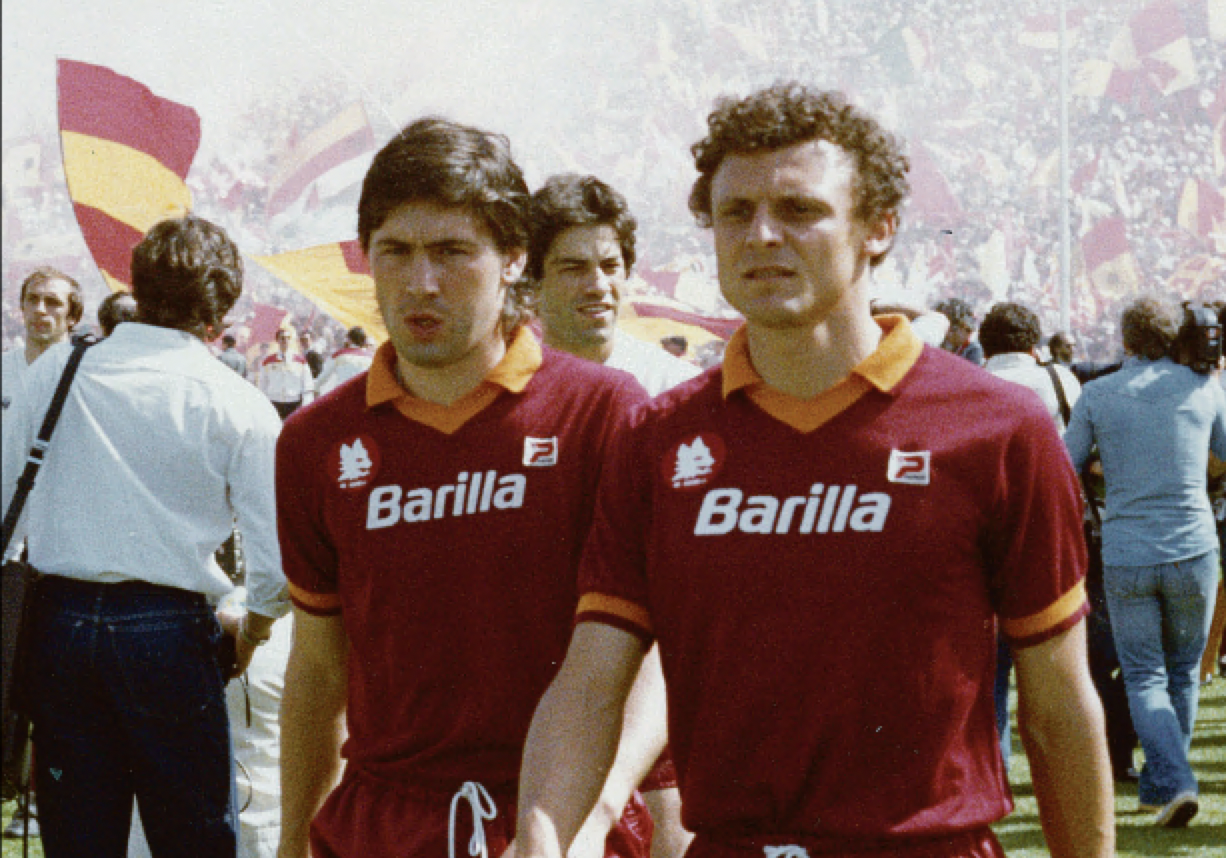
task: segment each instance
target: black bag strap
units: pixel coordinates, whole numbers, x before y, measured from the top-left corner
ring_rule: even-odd
[[[17,482],[16,490],[4,517],[0,557],[6,553],[27,499],[45,457],[53,431],[59,419],[74,377],[86,350],[97,342],[92,336],[84,336],[74,340],[72,352],[64,369],[45,416],[37,438],[32,446],[24,469]]]
[[[1071,418],[1071,411],[1062,382],[1053,364],[1045,364],[1044,367],[1051,379],[1059,404],[1059,410],[1067,428]],[[1087,504],[1095,521],[1096,526],[1101,530],[1102,525],[1101,516],[1092,490],[1084,474],[1079,475],[1085,495]]]

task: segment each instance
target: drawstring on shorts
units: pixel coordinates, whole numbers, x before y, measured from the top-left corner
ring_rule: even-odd
[[[470,781],[465,783],[453,797],[450,808],[448,849],[450,858],[456,858],[455,847],[455,827],[457,806],[461,799],[466,799],[471,805],[473,816],[473,833],[470,840],[468,853],[471,858],[488,858],[488,854],[483,821],[497,817],[496,807],[488,792],[480,783]]]

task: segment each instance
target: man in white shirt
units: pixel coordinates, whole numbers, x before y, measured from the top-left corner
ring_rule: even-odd
[[[87,352],[71,388],[18,534],[28,533],[28,561],[42,571],[30,642],[30,706],[35,738],[42,836],[49,856],[123,855],[135,797],[155,855],[234,856],[237,846],[232,757],[223,685],[228,676],[242,670],[289,605],[276,534],[273,474],[279,420],[265,398],[212,356],[206,344],[241,293],[242,271],[240,253],[219,227],[190,216],[157,224],[133,252],[132,272],[139,317]],[[25,456],[69,355],[68,346],[59,346],[31,369],[27,398],[7,416],[16,443],[4,447],[3,502],[9,504]],[[234,587],[212,558],[236,523],[244,535],[248,591],[245,617],[217,618],[212,605]],[[233,647],[230,664],[222,664],[223,625]]]
[[[315,393],[314,378],[304,357],[300,354],[291,354],[290,350],[293,339],[293,331],[281,328],[276,334],[279,351],[261,360],[258,385],[272,403],[283,420],[304,404],[314,399]]]
[[[353,326],[347,333],[344,346],[325,362],[316,382],[318,396],[323,396],[347,381],[369,370],[373,360],[373,352],[368,346],[367,334],[361,326]]]
[[[617,329],[619,302],[635,260],[635,221],[622,194],[595,177],[566,174],[552,177],[533,196],[533,230],[527,273],[541,284],[538,312],[546,345],[632,374],[652,397],[702,372],[695,366]]]
[[[635,245],[637,224],[622,194],[596,177],[564,174],[551,177],[533,196],[528,276],[540,282],[538,313],[546,345],[631,374],[653,397],[700,374],[702,370],[658,347],[627,334],[616,326],[622,292],[636,258]],[[680,858],[693,836],[680,823],[680,798],[671,757],[666,753],[640,787],[653,819],[652,858]],[[596,854],[598,843],[589,826],[578,836],[579,853]],[[611,783],[605,793],[616,794]]]

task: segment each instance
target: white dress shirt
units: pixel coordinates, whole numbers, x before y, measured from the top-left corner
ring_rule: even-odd
[[[28,561],[46,573],[99,583],[139,580],[201,593],[216,601],[233,587],[212,556],[238,522],[247,562],[248,610],[269,617],[281,617],[290,607],[275,528],[274,454],[281,423],[269,400],[214,358],[202,342],[186,332],[129,322],[86,353],[55,431],[17,536],[27,535]],[[72,348],[63,343],[48,351],[30,368],[27,399],[7,411],[3,456],[3,502],[6,507]]]
[[[369,370],[373,361],[373,352],[366,349],[347,347],[338,351],[326,361],[319,376],[315,381],[318,395],[323,396],[347,381]]]
[[[984,368],[998,377],[1028,387],[1038,395],[1062,433],[1067,426],[1060,412],[1058,398],[1047,370],[1030,353],[1010,352],[996,355],[986,361]],[[1080,396],[1081,386],[1072,372],[1062,365],[1054,365],[1056,372],[1061,382],[1070,411]]]
[[[286,358],[278,353],[267,357],[261,362],[258,383],[260,388],[271,402],[282,403],[307,402],[315,397],[315,382],[308,365],[302,355],[292,355]]]
[[[611,368],[621,370],[633,375],[652,397],[700,374],[702,369],[672,355],[659,346],[654,346],[618,329],[614,333],[614,345],[612,353],[604,365]]]

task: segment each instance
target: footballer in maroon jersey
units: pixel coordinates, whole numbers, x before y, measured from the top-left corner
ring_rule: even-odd
[[[565,663],[534,717],[522,774],[516,858],[560,858],[616,745],[617,711],[649,641],[658,640],[668,687],[670,734],[693,858],[803,858],[817,854],[948,857],[1004,854],[988,826],[1011,808],[994,729],[992,692],[997,621],[1017,651],[1020,725],[1052,854],[1103,857],[1113,853],[1112,793],[1101,712],[1086,666],[1080,495],[1060,438],[1037,401],[919,342],[903,318],[873,319],[869,302],[870,271],[891,249],[905,195],[907,163],[896,139],[840,95],[781,83],[740,100],[723,100],[709,118],[709,136],[693,148],[699,173],[689,204],[701,223],[713,228],[722,294],[747,317],[721,368],[662,395],[617,443],[584,559],[579,620]]]
[[[564,658],[577,604],[578,566],[607,447],[645,394],[631,377],[543,347],[525,325],[530,289],[520,277],[526,256],[528,191],[504,138],[443,120],[427,119],[410,124],[377,155],[366,177],[359,209],[359,231],[390,340],[377,351],[371,369],[287,421],[278,446],[277,489],[283,561],[297,611],[282,715],[282,856],[441,856],[468,843],[496,857],[514,835],[517,778],[526,734],[536,704]],[[621,808],[666,743],[663,719],[648,699],[641,718],[627,718]],[[606,855],[645,858],[652,825],[637,795],[621,818],[604,820]]]

